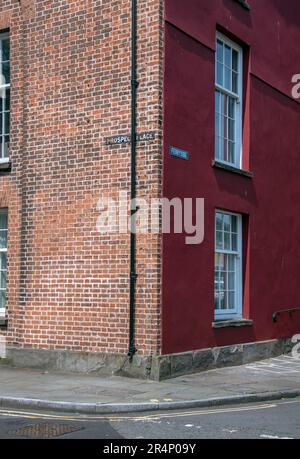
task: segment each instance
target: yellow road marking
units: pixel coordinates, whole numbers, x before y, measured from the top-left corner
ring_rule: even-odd
[[[159,414],[132,416],[113,416],[109,415],[93,416],[88,416],[80,415],[76,416],[58,415],[44,414],[20,411],[0,409],[0,416],[16,417],[20,417],[28,419],[52,419],[66,421],[77,421],[81,422],[100,421],[118,422],[127,421],[131,421],[135,422],[137,421],[158,420],[168,418],[188,417],[195,416],[219,414],[226,413],[243,412],[274,408],[278,406],[277,404],[266,404],[262,405],[259,405],[244,407],[212,409],[208,409],[197,411],[190,411]]]

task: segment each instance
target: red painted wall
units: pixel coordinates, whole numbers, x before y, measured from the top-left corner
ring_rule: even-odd
[[[271,320],[274,311],[300,306],[300,102],[291,98],[292,76],[300,72],[300,4],[298,0],[249,0],[250,13],[232,0],[165,0],[165,20],[164,158],[163,181],[164,196],[170,198],[176,197],[205,198],[205,239],[203,245],[185,245],[185,235],[163,235],[163,308],[162,349],[164,354],[215,346],[265,340],[300,333],[300,312],[279,318],[277,325]],[[213,168],[214,150],[214,62],[215,36],[217,28],[243,43],[247,63],[245,67],[244,167],[254,173],[251,179]],[[254,326],[216,330],[212,328],[214,316],[214,217],[216,207],[245,215],[244,254],[244,316],[254,320]],[[191,160],[185,161],[170,156],[170,145],[189,151]]]

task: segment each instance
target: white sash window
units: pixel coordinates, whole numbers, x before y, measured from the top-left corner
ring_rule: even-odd
[[[2,33],[0,36],[0,162],[8,162],[9,160],[10,130],[10,50],[9,33]]]
[[[0,209],[0,316],[5,316],[6,300],[6,290],[7,268],[7,250],[8,228],[8,216],[7,209]]]
[[[215,159],[225,164],[239,168],[242,168],[242,122],[243,66],[243,52],[242,48],[224,36],[218,33],[216,44],[216,72],[215,95]]]
[[[227,213],[220,211],[216,211],[215,234],[215,319],[222,320],[236,318],[242,318],[242,216],[237,214]]]

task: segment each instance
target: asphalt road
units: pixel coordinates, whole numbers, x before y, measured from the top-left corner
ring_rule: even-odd
[[[12,410],[0,409],[0,439],[7,439],[38,438],[45,437],[67,439],[71,438],[82,439],[160,439],[164,440],[185,439],[300,439],[300,399],[295,400],[265,403],[209,409],[199,409],[184,411],[147,413],[105,417],[101,416],[81,416],[35,413]]]

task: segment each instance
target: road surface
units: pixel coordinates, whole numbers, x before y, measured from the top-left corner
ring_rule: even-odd
[[[98,416],[67,415],[19,411],[12,409],[0,409],[0,439],[38,438],[83,439],[156,439],[166,440],[183,439],[189,440],[196,439],[300,439],[300,399],[275,402],[207,409],[195,409],[191,410],[133,414],[124,415]]]

